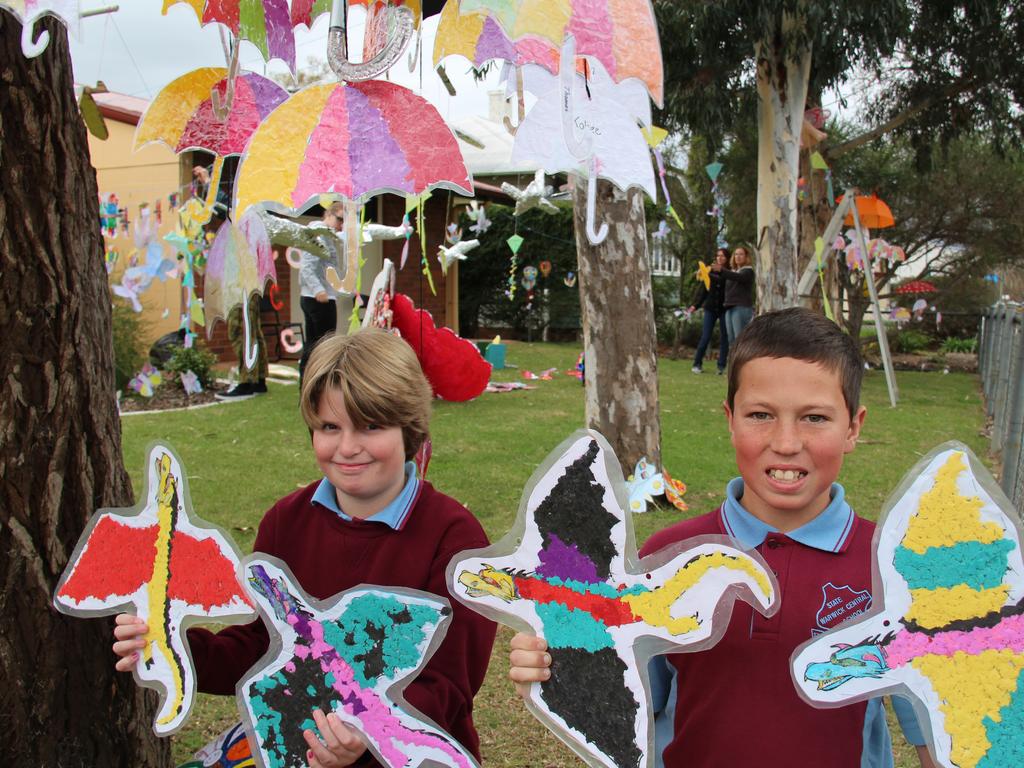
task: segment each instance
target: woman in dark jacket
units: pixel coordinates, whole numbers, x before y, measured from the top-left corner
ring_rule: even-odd
[[[730,343],[734,343],[740,333],[753,318],[753,298],[755,274],[746,248],[739,245],[733,252],[731,269],[725,269],[720,273],[725,283],[725,296],[724,300],[725,318]]]
[[[718,374],[722,375],[725,371],[728,354],[728,335],[726,329],[724,303],[726,285],[722,275],[723,271],[728,265],[728,253],[723,247],[716,251],[710,274],[710,288],[706,288],[703,283],[699,283],[689,310],[692,313],[698,306],[704,310],[702,333],[692,368],[692,373],[702,373],[702,363],[716,323],[720,323],[720,339],[718,359]]]

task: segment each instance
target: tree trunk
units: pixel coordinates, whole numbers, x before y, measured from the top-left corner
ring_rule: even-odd
[[[5,299],[0,309],[0,580],[0,679],[1,764],[7,766],[163,766],[169,764],[169,743],[157,741],[151,727],[156,695],[138,688],[130,675],[115,673],[110,620],[81,620],[60,615],[51,606],[51,594],[89,517],[98,507],[131,505],[133,493],[122,463],[120,427],[115,400],[110,305],[98,219],[98,192],[83,125],[75,101],[65,28],[48,17],[42,24],[52,36],[48,48],[37,58],[25,59],[20,46],[21,27],[9,13],[0,13],[0,58],[3,62],[0,104],[0,290]]]
[[[810,72],[811,52],[809,46],[791,57],[786,55],[783,42],[801,21],[785,15],[774,39],[762,41],[757,48],[758,129],[759,133],[757,213],[758,226],[756,279],[759,311],[768,311],[797,305],[799,270],[797,231],[797,185],[799,170],[800,137]]]
[[[586,235],[586,182],[580,178],[574,186],[574,220],[579,262],[579,284],[585,355],[585,410],[587,427],[600,432],[609,440],[627,475],[641,456],[660,467],[660,420],[658,391],[656,336],[652,287],[648,255],[643,192],[635,190],[623,194],[607,181],[598,183],[597,216],[610,227],[606,240],[598,246],[591,246]]]

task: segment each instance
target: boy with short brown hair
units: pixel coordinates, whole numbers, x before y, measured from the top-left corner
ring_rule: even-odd
[[[837,479],[845,455],[854,449],[866,414],[859,402],[863,365],[856,344],[828,319],[804,309],[788,309],[756,317],[737,340],[730,363],[728,397],[724,406],[740,476],[728,484],[725,502],[716,511],[674,525],[652,536],[639,553],[644,556],[699,534],[726,534],[760,553],[777,575],[781,594],[780,610],[768,619],[740,601],[734,605],[729,626],[719,643],[706,651],[657,657],[652,664],[652,688],[661,682],[659,742],[664,766],[695,768],[728,766],[861,768],[892,765],[892,752],[881,699],[827,710],[812,707],[800,698],[790,676],[789,657],[799,644],[870,608],[872,601],[872,537],[876,525],[854,514]],[[547,679],[550,661],[541,639],[517,634],[512,645],[510,678],[519,685]],[[912,743],[924,744],[908,706],[900,699],[900,718]],[[917,747],[923,767],[932,765],[925,748]]]
[[[458,552],[488,545],[483,528],[468,510],[418,477],[412,459],[427,438],[432,395],[414,352],[405,341],[383,330],[367,329],[352,335],[325,338],[311,354],[303,382],[300,409],[311,433],[313,450],[323,478],[279,500],[262,519],[253,549],[285,561],[304,590],[315,599],[325,599],[362,583],[418,589],[448,597],[445,575],[446,564]],[[472,719],[473,698],[483,682],[496,629],[493,623],[451,599],[453,616],[442,644],[402,695],[412,704],[479,757],[479,740]],[[237,681],[268,649],[268,635],[260,620],[247,625],[228,628],[216,634],[202,629],[189,630],[188,636],[201,691],[233,695]],[[319,735],[305,731],[310,768],[376,764],[357,735],[335,716],[314,713]],[[129,671],[138,660],[147,626],[134,616],[118,616],[114,648],[118,670]]]

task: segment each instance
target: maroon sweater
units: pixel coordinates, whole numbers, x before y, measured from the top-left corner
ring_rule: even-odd
[[[454,613],[444,640],[417,678],[403,692],[409,703],[439,725],[479,758],[479,740],[472,719],[472,702],[484,679],[497,626],[449,596],[444,572],[451,558],[462,550],[484,547],[489,543],[478,521],[459,503],[422,482],[420,494],[401,531],[377,522],[346,521],[326,508],[310,503],[318,481],[278,501],[263,517],[253,549],[284,560],[305,592],[315,599],[324,599],[361,584],[406,587],[430,592],[450,600]],[[202,629],[190,629],[188,635],[201,692],[234,695],[237,682],[268,649],[268,635],[262,620],[226,629],[216,634]],[[359,765],[377,765],[367,757]]]
[[[702,652],[672,654],[667,657],[677,673],[678,692],[672,742],[664,749],[665,768],[716,768],[720,766],[757,766],[761,768],[802,768],[807,765],[834,768],[861,768],[866,702],[830,709],[814,708],[799,697],[790,672],[790,656],[799,644],[843,621],[828,604],[842,605],[871,590],[871,545],[875,524],[855,516],[852,529],[838,552],[826,552],[797,542],[780,533],[771,533],[757,549],[778,577],[781,600],[779,612],[767,619],[746,603],[736,600],[727,632],[715,646]],[[644,556],[691,537],[704,534],[727,534],[719,511],[679,523],[651,536],[640,552]]]

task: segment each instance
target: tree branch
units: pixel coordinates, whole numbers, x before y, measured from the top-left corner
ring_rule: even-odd
[[[902,111],[884,123],[856,137],[830,148],[826,148],[822,153],[827,160],[837,158],[894,130],[933,106],[942,101],[970,90],[978,85],[977,81],[971,79],[954,82],[938,93],[928,97]]]

